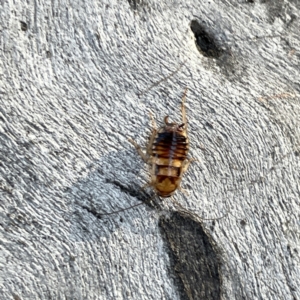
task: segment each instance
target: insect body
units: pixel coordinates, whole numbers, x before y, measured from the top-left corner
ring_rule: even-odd
[[[165,125],[158,129],[153,118],[152,117],[153,128],[149,143],[147,147],[146,154],[142,151],[140,146],[134,141],[130,139],[130,141],[136,148],[143,160],[150,165],[151,179],[150,183],[146,185],[153,187],[159,197],[171,197],[180,186],[183,174],[186,172],[190,163],[193,159],[188,159],[187,156],[189,149],[189,142],[187,134],[187,122],[185,108],[184,104],[186,96],[187,88],[183,94],[181,110],[182,114],[182,123],[180,124],[168,122],[168,115],[164,119]]]

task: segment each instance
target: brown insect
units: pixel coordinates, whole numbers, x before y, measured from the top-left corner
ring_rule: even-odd
[[[181,108],[182,116],[182,123],[169,123],[167,115],[164,119],[165,125],[157,129],[156,123],[151,114],[150,114],[153,126],[152,132],[149,143],[146,149],[146,154],[142,151],[140,146],[133,139],[128,139],[135,147],[142,158],[150,167],[151,181],[143,187],[151,186],[155,191],[157,195],[164,198],[172,196],[177,189],[181,189],[180,186],[183,175],[187,170],[191,162],[196,159],[188,159],[187,156],[189,149],[189,141],[187,131],[187,121],[185,107],[185,102],[187,90],[186,88],[182,100]],[[143,204],[144,203],[138,203],[138,204],[116,211],[109,213],[101,214],[104,215],[109,215],[124,211]]]
[[[187,90],[186,89],[182,98],[181,113],[182,111],[182,123],[169,123],[167,115],[164,120],[165,125],[158,129],[152,116],[153,127],[151,137],[145,153],[141,150],[141,148],[136,142],[131,139],[128,140],[133,144],[144,161],[145,162],[150,165],[151,182],[146,185],[153,187],[158,196],[165,198],[173,195],[177,189],[180,189],[180,185],[183,175],[187,170],[191,161],[195,159],[188,159],[187,156],[189,149],[189,141],[187,131],[187,121],[185,107],[185,102]]]

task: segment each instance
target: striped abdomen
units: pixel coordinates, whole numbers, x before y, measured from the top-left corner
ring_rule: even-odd
[[[164,197],[168,197],[172,195],[179,186],[181,181],[182,169],[183,164],[186,160],[189,148],[189,144],[188,139],[185,131],[165,131],[163,132],[159,132],[152,146],[152,152],[153,162],[155,165],[153,168],[154,171],[155,181],[153,184],[159,196]]]

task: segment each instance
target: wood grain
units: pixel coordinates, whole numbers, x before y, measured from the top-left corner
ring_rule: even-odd
[[[172,260],[172,251],[186,247],[170,247],[158,223],[183,211],[177,203],[192,215],[209,240],[214,241],[219,263],[220,289],[216,297],[222,299],[300,299],[300,235],[299,180],[300,176],[299,29],[299,8],[296,1],[189,1],[18,1],[5,0],[1,2],[0,33],[0,213],[1,217],[0,246],[0,299],[192,299],[197,293],[190,289],[195,278],[185,274],[183,285]],[[190,154],[199,161],[192,164],[181,183],[188,193],[175,193],[175,201],[165,200],[155,208],[144,205],[108,217],[99,217],[101,213],[122,209],[146,199],[157,203],[158,199],[151,199],[151,192],[138,190],[149,180],[147,169],[127,140],[128,136],[144,146],[150,133],[149,110],[160,120],[168,114],[171,120],[177,121],[182,93],[187,86],[189,91],[186,103],[189,122]],[[192,257],[181,253],[178,259],[190,266]],[[196,235],[189,234],[191,245],[200,245]],[[178,219],[172,218],[172,226],[180,228]],[[203,276],[194,263],[197,278]]]

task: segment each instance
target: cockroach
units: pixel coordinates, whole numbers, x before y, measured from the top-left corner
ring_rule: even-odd
[[[163,198],[171,197],[180,187],[181,181],[184,174],[187,170],[191,162],[195,160],[187,158],[189,150],[189,141],[187,131],[187,120],[185,106],[187,88],[186,88],[183,95],[181,104],[182,122],[180,123],[169,123],[169,118],[167,115],[164,119],[164,125],[158,129],[155,121],[152,115],[150,114],[152,121],[152,131],[148,145],[146,149],[146,153],[142,152],[141,146],[137,144],[134,140],[128,139],[130,143],[132,143],[143,160],[146,163],[150,166],[150,171],[151,179],[149,183],[144,186],[145,187],[149,186],[153,188],[157,195]],[[140,203],[129,207],[109,213],[101,214],[104,215],[108,215],[116,213],[144,204]]]
[[[187,131],[187,120],[185,108],[185,102],[187,90],[186,89],[182,98],[181,110],[182,116],[182,123],[169,123],[169,118],[167,115],[164,119],[164,125],[158,129],[152,116],[153,127],[148,146],[145,154],[141,149],[141,148],[136,142],[129,138],[129,140],[135,147],[145,163],[150,165],[151,182],[146,185],[153,187],[157,195],[163,198],[171,197],[178,188],[179,190],[182,177],[187,170],[190,164],[194,159],[187,158],[189,150],[189,141]]]

